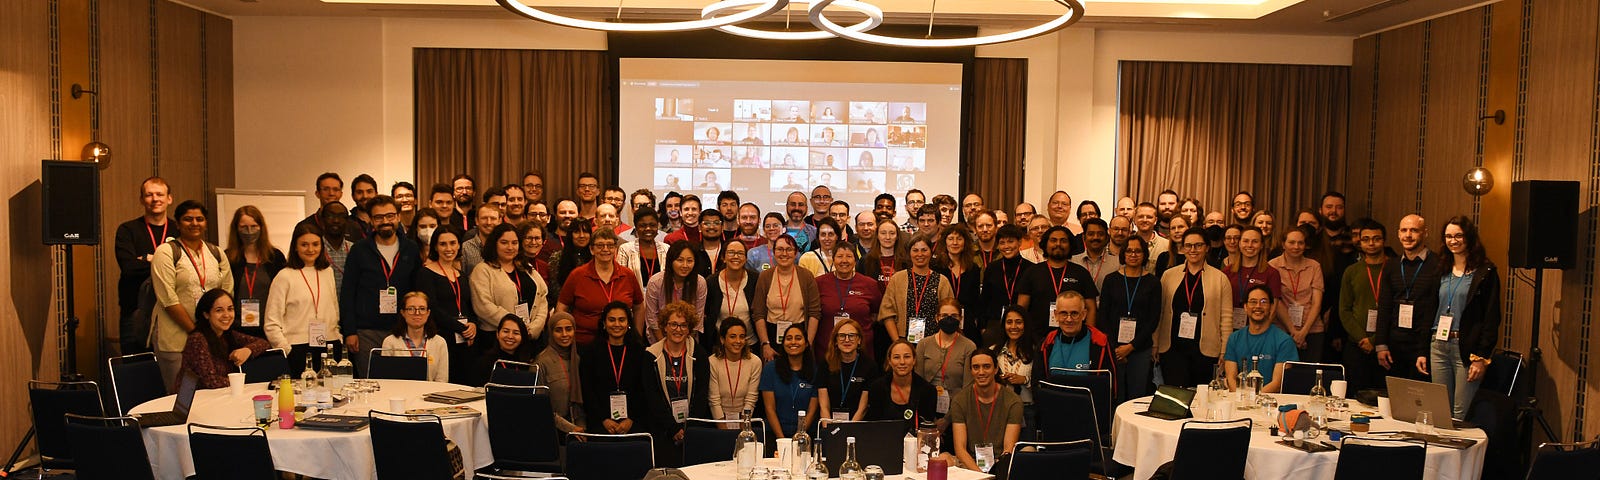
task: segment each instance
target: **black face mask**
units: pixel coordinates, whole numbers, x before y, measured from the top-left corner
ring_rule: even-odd
[[[946,334],[953,334],[960,328],[960,321],[954,316],[945,316],[940,318],[938,322],[939,329]]]

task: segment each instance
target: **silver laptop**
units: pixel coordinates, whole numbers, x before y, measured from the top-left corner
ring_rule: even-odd
[[[1427,411],[1432,413],[1436,428],[1455,430],[1472,427],[1469,423],[1453,418],[1450,424],[1443,423],[1440,419],[1451,417],[1452,405],[1445,385],[1436,383],[1419,381],[1391,376],[1386,378],[1390,401],[1391,417],[1395,420],[1409,423],[1414,422],[1419,411]]]

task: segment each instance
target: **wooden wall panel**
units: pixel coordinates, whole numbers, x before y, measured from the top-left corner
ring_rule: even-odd
[[[48,275],[52,268],[50,252],[40,244],[40,160],[52,157],[49,19],[49,3],[42,1],[0,2],[0,106],[0,191],[5,195],[6,207],[0,209],[0,297],[0,380],[0,438],[0,442],[8,452],[30,427],[26,380],[34,378],[53,379],[58,377],[54,299]]]
[[[1373,119],[1374,84],[1376,80],[1377,36],[1358,38],[1354,43],[1351,73],[1351,101],[1346,168],[1347,215],[1351,218],[1359,218],[1373,215],[1368,197],[1371,190],[1370,177],[1374,172],[1370,165],[1375,161],[1375,155],[1371,149],[1374,124]]]
[[[191,8],[168,2],[158,2],[157,7],[157,23],[158,53],[156,74],[158,85],[159,154],[158,159],[161,175],[170,182],[175,203],[187,200],[206,200],[207,196],[202,148],[202,97],[199,71],[201,63],[200,27],[203,14]],[[212,220],[214,232],[218,222],[214,211]]]
[[[205,68],[201,73],[205,76],[206,110],[204,119],[207,138],[206,158],[210,185],[212,189],[233,187],[235,178],[234,157],[233,74],[232,55],[233,51],[231,19],[212,15],[204,15],[204,32]],[[222,212],[218,217],[231,216],[231,212]],[[279,228],[292,228],[292,226],[279,226]]]
[[[1376,120],[1379,127],[1375,140],[1376,162],[1383,169],[1374,178],[1371,210],[1378,219],[1394,223],[1403,215],[1415,210],[1416,170],[1419,162],[1418,141],[1422,109],[1421,96],[1424,25],[1419,24],[1379,35],[1377,66],[1378,83],[1376,90],[1378,109]]]
[[[1481,63],[1484,9],[1480,8],[1428,22],[1429,49],[1427,62],[1428,88],[1422,172],[1422,213],[1433,225],[1441,226],[1446,219],[1456,215],[1472,216],[1472,197],[1462,189],[1460,181],[1463,174],[1475,164],[1478,131],[1479,69]],[[1434,243],[1442,242],[1442,237],[1434,236]],[[1389,222],[1398,225],[1398,216]]]
[[[99,43],[99,140],[111,146],[114,156],[110,167],[101,171],[102,222],[103,238],[114,240],[115,230],[120,223],[141,215],[139,182],[155,173],[153,161],[151,71],[151,29],[149,1],[98,1],[100,19]],[[113,253],[108,248],[107,261],[102,266],[108,315],[120,315],[117,281],[120,276]],[[120,336],[119,322],[107,321],[108,336]]]

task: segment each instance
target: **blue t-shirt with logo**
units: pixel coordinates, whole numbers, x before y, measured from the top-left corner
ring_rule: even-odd
[[[1271,383],[1278,362],[1298,361],[1298,351],[1292,337],[1276,325],[1269,325],[1265,332],[1258,334],[1251,334],[1248,328],[1234,330],[1227,340],[1225,360],[1236,362],[1240,371],[1245,373],[1250,367],[1250,357],[1261,356],[1260,371],[1264,383]]]
[[[804,378],[797,372],[793,372],[789,382],[784,382],[776,370],[781,362],[787,369],[787,360],[779,358],[763,366],[759,389],[763,392],[771,392],[774,398],[775,408],[780,426],[787,436],[794,433],[799,420],[798,412],[805,409],[809,415],[817,413],[809,410],[810,400],[816,396],[817,386],[813,381]]]

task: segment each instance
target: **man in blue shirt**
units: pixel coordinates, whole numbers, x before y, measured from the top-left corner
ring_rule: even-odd
[[[1114,373],[1116,366],[1112,349],[1108,347],[1108,337],[1096,328],[1087,324],[1087,303],[1082,294],[1072,290],[1065,290],[1055,297],[1055,309],[1052,313],[1059,327],[1048,332],[1041,343],[1040,350],[1042,361],[1034,361],[1034,379],[1047,379],[1050,375],[1049,368],[1062,368],[1078,370],[1110,370]]]
[[[1227,379],[1231,387],[1238,388],[1237,381],[1241,368],[1249,368],[1249,359],[1259,355],[1261,374],[1264,382],[1260,393],[1275,393],[1280,391],[1283,362],[1299,360],[1295,342],[1292,337],[1272,323],[1270,315],[1274,308],[1272,290],[1266,285],[1256,285],[1248,290],[1244,308],[1249,321],[1246,329],[1234,330],[1227,340],[1224,356]]]

